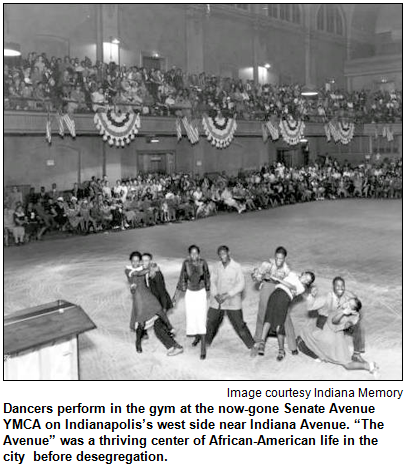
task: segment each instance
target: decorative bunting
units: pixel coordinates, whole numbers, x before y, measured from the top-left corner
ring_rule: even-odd
[[[182,122],[186,131],[187,136],[192,145],[198,142],[199,140],[199,131],[196,122],[189,122],[186,116],[182,118]]]
[[[329,141],[330,143],[331,137],[330,122],[329,122],[325,124],[324,127],[325,132],[328,143]]]
[[[305,125],[303,121],[300,120],[296,121],[289,114],[288,119],[282,119],[279,125],[281,132],[284,141],[290,145],[297,145],[304,136]]]
[[[58,130],[59,134],[63,139],[64,135],[64,126],[63,122],[62,115],[59,114],[57,118],[58,122]]]
[[[55,115],[58,125],[58,133],[63,139],[65,135],[65,124],[71,136],[74,138],[76,137],[75,121],[73,119],[70,115],[59,113]],[[50,145],[52,141],[52,121],[51,116],[48,112],[46,124],[46,140]]]
[[[339,142],[343,144],[348,144],[352,139],[354,135],[354,131],[355,127],[353,123],[343,122],[339,122],[335,124],[334,122],[330,121],[324,127],[326,135],[328,142],[330,141],[332,136],[335,143]]]
[[[237,124],[235,118],[226,118],[221,115],[213,118],[207,115],[203,115],[202,122],[208,141],[210,141],[212,145],[218,148],[225,148],[230,145],[231,141],[233,140],[234,134],[237,128]]]
[[[343,144],[347,144],[353,139],[355,126],[353,123],[339,121],[336,125],[331,121],[325,125],[325,129],[327,140],[330,141],[332,135],[335,142],[339,142]]]
[[[268,138],[268,132],[267,127],[265,123],[262,123],[261,127],[262,129],[262,133],[263,141],[265,144]]]
[[[280,136],[277,122],[272,122],[272,120],[269,120],[266,122],[266,126],[269,133],[273,141],[279,139],[279,135]]]
[[[393,132],[392,127],[391,125],[384,125],[383,128],[382,132],[382,136],[387,138],[388,142],[390,142],[394,140],[394,136]]]
[[[338,128],[340,136],[340,142],[343,144],[347,144],[353,139],[355,127],[354,123],[344,122],[339,121],[338,124]]]
[[[49,113],[48,113],[47,117],[46,128],[46,139],[49,144],[51,144],[52,140],[52,132],[51,121]]]
[[[72,137],[75,138],[76,136],[75,122],[74,121],[68,114],[65,114],[61,116],[61,120],[65,123]]]
[[[176,126],[176,130],[178,142],[182,139],[182,132],[181,121],[179,117],[178,117],[175,124]]]
[[[97,112],[94,117],[94,122],[101,135],[103,135],[103,140],[108,142],[110,146],[116,145],[118,147],[124,147],[126,142],[127,145],[133,140],[138,132],[141,125],[139,113],[128,112],[116,113],[113,108],[108,108],[105,112],[101,111]]]

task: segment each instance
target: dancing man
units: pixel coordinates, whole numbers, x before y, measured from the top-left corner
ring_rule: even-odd
[[[367,370],[376,377],[378,369],[376,362],[370,362],[355,360],[351,357],[351,353],[346,341],[344,334],[345,330],[357,324],[359,320],[362,305],[357,296],[349,299],[346,303],[340,305],[338,310],[329,314],[322,329],[312,320],[303,328],[297,340],[299,349],[308,356],[326,362],[341,365],[348,370]]]
[[[309,296],[308,310],[317,310],[318,314],[317,323],[317,327],[323,329],[329,315],[336,312],[347,302],[355,297],[355,296],[352,292],[346,291],[345,281],[342,277],[338,276],[332,280],[333,289],[325,296],[318,297],[316,292],[313,294],[313,298]],[[353,350],[352,361],[362,363],[366,363],[361,354],[365,352],[365,335],[363,319],[363,312],[360,310],[358,314],[358,319],[354,324],[346,328],[346,333],[352,335],[354,352]]]
[[[142,264],[144,269],[149,271],[146,277],[147,284],[153,295],[157,298],[161,305],[164,313],[167,314],[167,312],[173,308],[173,304],[170,296],[166,288],[165,280],[163,275],[158,265],[153,261],[153,257],[151,253],[142,253]]]
[[[249,350],[254,346],[254,340],[246,324],[243,319],[242,304],[242,297],[245,286],[245,280],[241,266],[230,257],[229,249],[226,245],[222,245],[217,250],[220,260],[213,269],[211,277],[211,294],[210,307],[208,311],[208,316],[206,340],[209,346],[216,335],[226,313],[234,329]]]

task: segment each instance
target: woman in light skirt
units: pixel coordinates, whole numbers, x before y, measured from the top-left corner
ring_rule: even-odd
[[[206,261],[200,257],[200,248],[195,245],[191,245],[188,250],[189,256],[183,263],[174,299],[175,302],[180,292],[185,292],[186,326],[186,334],[195,336],[194,347],[200,340],[201,346],[201,350],[200,359],[206,359],[206,325],[208,304],[208,300],[210,293],[210,275],[208,266]]]

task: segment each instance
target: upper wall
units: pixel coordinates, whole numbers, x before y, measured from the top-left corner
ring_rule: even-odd
[[[265,16],[262,8],[258,7],[257,14],[248,14],[237,10],[230,6],[212,4],[209,15],[204,4],[104,4],[102,8],[102,37],[99,42],[108,42],[117,36],[120,40],[120,63],[127,65],[141,65],[141,54],[160,54],[166,67],[176,66],[191,72],[202,72],[238,76],[239,70],[271,63],[268,82],[294,82],[305,83],[306,73],[306,44],[312,41],[315,54],[319,52],[315,46],[319,39],[316,34],[309,34],[315,23],[308,16],[315,14],[317,7],[302,6],[302,24],[295,24]],[[99,6],[95,4],[33,4],[11,4],[6,7],[5,26],[6,39],[20,43],[24,57],[31,51],[46,52],[48,56],[61,56],[68,55],[80,58],[87,56],[94,61],[96,57],[96,46],[100,31],[97,27]],[[326,70],[334,69],[335,78],[339,80],[341,59],[337,62],[334,57],[341,57],[345,38],[339,43],[326,40],[323,51]],[[312,60],[312,81],[321,82],[327,74],[321,69],[322,76],[317,77],[316,54]],[[118,58],[114,52],[114,60]]]
[[[119,35],[121,42],[120,47],[122,48],[124,57],[122,63],[127,65],[136,64],[141,64],[140,59],[142,53],[149,55],[157,53],[166,59],[168,67],[173,65],[186,70],[185,9],[173,5],[167,4],[150,5],[146,4],[122,4],[119,9]]]
[[[96,18],[94,5],[78,4],[31,4],[18,4],[8,5],[5,11],[5,38],[21,44],[22,56],[27,56],[31,51],[46,52],[48,57],[55,56],[62,57],[66,55],[77,56],[83,59],[87,54],[93,61],[96,56]]]
[[[320,86],[332,78],[340,86],[345,86],[344,63],[349,58],[364,58],[396,52],[401,32],[402,20],[399,11],[402,5],[388,4],[343,4],[338,6],[345,25],[343,36],[338,36],[317,30],[317,13],[322,4],[301,4],[301,23],[297,24],[267,16],[266,4],[251,4],[251,14],[235,8],[230,4],[210,4],[210,11],[206,4],[143,4],[68,4],[9,4],[5,6],[5,40],[21,43],[23,56],[32,51],[46,52],[48,56],[63,56],[68,54],[74,57],[96,59],[96,44],[110,41],[114,36],[120,39],[119,53],[113,57],[126,65],[141,65],[141,54],[159,54],[167,68],[175,66],[194,73],[203,71],[237,77],[242,70],[246,70],[245,76],[252,75],[253,66],[263,66],[266,62],[272,65],[265,73],[265,81],[277,84],[309,82]],[[357,78],[357,87],[361,86],[364,74],[360,73]]]

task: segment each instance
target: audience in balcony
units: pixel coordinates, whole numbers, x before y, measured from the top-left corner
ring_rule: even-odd
[[[402,121],[402,91],[361,91],[347,92],[327,86],[319,91],[317,98],[306,98],[301,95],[302,86],[298,85],[256,85],[251,81],[208,75],[204,73],[188,75],[180,69],[173,66],[166,73],[160,70],[134,66],[119,66],[113,62],[107,63],[97,62],[93,64],[88,57],[81,61],[77,58],[66,57],[62,59],[32,52],[22,61],[20,66],[4,66],[4,96],[6,109],[79,112],[97,111],[107,105],[113,105],[124,111],[132,108],[146,115],[185,115],[197,117],[204,112],[220,109],[223,113],[247,120],[263,120],[272,116],[280,118],[289,114],[296,118],[302,118],[309,121],[322,122],[336,118],[347,118],[359,123],[392,123]]]
[[[280,162],[275,165],[265,166],[259,171],[240,173],[236,178],[221,174],[210,177],[193,177],[185,173],[165,174],[145,174],[126,180],[118,180],[110,190],[108,178],[98,179],[94,178],[80,185],[75,183],[72,190],[60,192],[55,183],[48,193],[43,186],[37,194],[32,187],[26,198],[23,206],[21,194],[15,186],[11,192],[5,195],[4,226],[5,245],[9,245],[11,233],[17,245],[30,240],[41,239],[45,233],[53,230],[81,234],[96,233],[100,231],[121,230],[196,219],[213,215],[220,211],[237,211],[240,215],[244,212],[272,208],[288,204],[353,197],[362,198],[385,198],[390,199],[402,197],[402,161],[392,162],[386,161],[378,166],[373,166],[368,162],[352,168],[348,163],[341,165],[327,157],[324,163],[297,168],[288,167]]]

